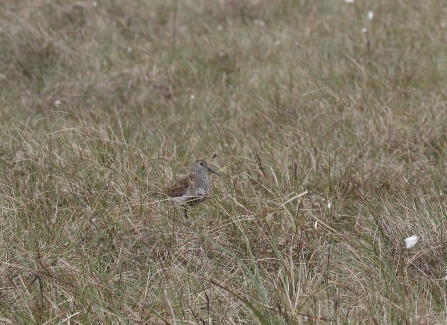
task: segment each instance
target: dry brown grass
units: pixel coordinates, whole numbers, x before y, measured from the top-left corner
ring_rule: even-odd
[[[179,1],[113,1],[72,1],[3,1],[0,12],[0,244],[0,322],[14,324],[357,324],[445,324],[446,229],[446,169],[447,121],[445,107],[447,6],[436,0],[364,3],[249,0]],[[172,205],[156,201],[150,194],[187,171],[190,163],[199,157],[210,161],[223,177],[214,179],[213,198],[191,211],[188,221]],[[420,243],[407,251],[403,239],[419,233]],[[369,10],[375,11],[371,22],[366,17]]]

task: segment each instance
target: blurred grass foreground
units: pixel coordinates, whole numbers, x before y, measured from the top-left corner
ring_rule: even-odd
[[[0,324],[408,324],[427,325],[446,324],[447,226],[447,152],[447,2],[437,0],[367,1],[235,0],[57,1],[5,0],[0,3]],[[222,177],[212,177],[212,198],[189,211],[187,221],[180,209],[151,195],[176,181],[199,158],[207,160]],[[406,248],[405,239],[416,234],[419,241],[412,247]]]

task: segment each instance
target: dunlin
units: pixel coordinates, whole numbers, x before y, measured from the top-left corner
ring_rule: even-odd
[[[175,204],[183,206],[184,208],[185,217],[187,218],[187,206],[193,206],[205,200],[208,196],[210,192],[210,185],[207,172],[211,172],[220,176],[218,173],[209,167],[207,162],[203,160],[197,160],[192,167],[189,175],[181,179],[176,183],[164,191],[164,193],[153,193],[157,196],[161,194],[167,195]]]

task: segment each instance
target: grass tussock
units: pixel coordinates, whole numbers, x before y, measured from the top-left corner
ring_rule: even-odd
[[[447,7],[439,1],[376,2],[230,1],[4,1],[0,6],[0,273],[0,322],[7,324],[440,324],[446,323],[446,169],[447,124],[445,83]],[[197,158],[207,159],[222,177],[212,177],[213,197],[189,212],[190,218],[185,221],[182,211],[151,196],[189,171],[189,165]],[[420,242],[406,250],[404,239],[418,233]]]

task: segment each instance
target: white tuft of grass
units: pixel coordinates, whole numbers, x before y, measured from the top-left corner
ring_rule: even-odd
[[[417,244],[419,238],[418,235],[414,235],[405,239],[405,244],[407,249],[411,248]]]

